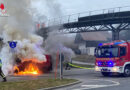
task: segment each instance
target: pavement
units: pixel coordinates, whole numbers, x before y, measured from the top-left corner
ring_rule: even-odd
[[[110,87],[117,86],[121,84],[119,82],[109,78],[109,79],[104,78],[100,73],[94,72],[94,70],[77,69],[74,69],[70,71],[68,70],[69,71],[64,71],[64,77],[66,78],[70,78],[77,79],[81,81],[82,81],[82,83],[75,85],[63,88],[55,89],[56,90],[86,90],[90,89],[95,90],[99,88],[101,89],[99,90],[105,90],[100,88]]]
[[[82,83],[75,85],[63,88],[55,89],[56,90],[130,90],[130,77],[125,77],[117,75],[109,76],[111,77],[106,77],[102,76],[100,72],[95,72],[94,70],[80,69],[70,69],[72,70],[64,71],[64,77],[66,78],[70,78],[77,79],[81,81],[82,81]]]
[[[52,90],[130,90],[130,77],[124,77],[115,75],[108,77],[106,77],[102,76],[100,72],[96,72],[93,70],[83,69],[73,68],[70,70],[64,70],[63,72],[64,78],[68,78],[77,79],[81,81],[82,81],[82,83],[74,85],[64,87],[55,89]],[[44,74],[40,76],[37,77],[33,76],[35,77],[26,76],[22,77],[24,76],[10,76],[8,77],[8,81],[12,81],[27,80],[37,79],[44,78],[54,78],[54,73],[50,73],[48,74]],[[59,78],[59,73],[58,76]]]

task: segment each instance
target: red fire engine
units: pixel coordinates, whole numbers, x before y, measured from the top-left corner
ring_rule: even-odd
[[[129,41],[117,40],[119,41],[115,41],[108,43],[100,43],[96,49],[95,50],[96,61],[95,64],[95,70],[97,71],[99,71],[103,74],[101,75],[108,76],[113,73],[123,74],[125,76],[130,76],[130,43]]]

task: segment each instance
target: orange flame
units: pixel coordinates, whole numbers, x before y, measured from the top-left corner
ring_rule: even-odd
[[[36,60],[31,59],[30,61],[32,62],[30,62],[26,65],[25,65],[23,70],[19,70],[21,69],[17,66],[14,66],[14,70],[18,72],[13,74],[16,75],[40,75],[41,74],[39,69],[37,65],[36,64]],[[23,65],[25,64],[23,63],[22,63]],[[27,61],[27,60],[26,59],[26,61]],[[35,62],[34,63],[34,61],[35,61]]]

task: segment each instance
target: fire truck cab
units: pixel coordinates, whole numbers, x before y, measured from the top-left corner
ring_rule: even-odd
[[[108,43],[100,43],[96,49],[95,50],[96,61],[95,64],[95,71],[97,71],[101,72],[103,76],[108,76],[113,73],[123,74],[125,76],[130,76],[130,43],[129,41],[117,40],[119,41],[115,41]]]

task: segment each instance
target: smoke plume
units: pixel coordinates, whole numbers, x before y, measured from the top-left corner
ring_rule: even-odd
[[[2,17],[0,20],[0,32],[1,36],[3,39],[4,44],[1,51],[0,55],[2,60],[2,69],[7,76],[11,70],[12,72],[15,62],[15,58],[17,57],[21,59],[27,58],[32,59],[30,58],[35,58],[39,60],[46,60],[45,56],[43,55],[44,53],[44,51],[41,46],[43,43],[43,38],[35,34],[34,29],[33,17],[32,16],[30,13],[30,5],[31,1],[29,0],[7,0],[3,2],[5,5],[7,12],[9,15],[9,17]],[[8,41],[16,41],[17,43],[17,47],[13,50],[16,52],[12,52],[11,49],[8,44]]]
[[[64,62],[65,61],[70,61],[72,57],[76,56],[75,55],[71,48],[69,47],[72,47],[73,42],[74,44],[74,39],[70,38],[69,38],[67,34],[65,36],[63,33],[59,33],[59,31],[58,31],[60,27],[64,27],[62,25],[60,26],[49,28],[49,31],[52,31],[48,33],[48,36],[46,40],[45,41],[45,49],[46,53],[50,54],[52,56],[53,60],[53,66],[55,65],[56,55],[59,51],[59,53],[63,53],[65,58]],[[53,23],[58,24],[59,22],[58,23],[59,19],[57,18],[61,18],[59,17],[64,16],[63,13],[63,9],[62,11],[61,6],[59,2],[57,1],[59,0],[43,0],[45,1],[41,1],[45,4],[47,10],[49,11],[48,14],[49,14],[48,17],[55,18],[56,18],[54,23],[53,21],[52,21],[48,23]],[[64,40],[68,38],[70,40]]]
[[[69,39],[69,37],[65,35],[64,35],[61,33],[59,33],[59,34],[55,32],[57,30],[54,31],[49,33],[49,35],[45,42],[45,49],[46,53],[50,54],[52,56],[53,62],[53,68],[55,65],[56,57],[57,53],[62,53],[64,56],[64,62],[71,62],[71,58],[74,57],[75,57],[75,55],[71,48],[70,49],[71,45],[69,45],[73,43],[73,39],[72,42],[70,38],[70,40],[65,40],[68,39]]]
[[[54,60],[52,61],[54,62],[53,65],[55,63],[56,53],[58,52],[62,52],[65,56],[65,61],[68,60],[66,61],[70,61],[71,58],[74,57],[74,52],[69,48],[74,46],[74,45],[72,46],[72,45],[74,42],[74,37],[72,40],[72,37],[68,37],[68,35],[67,34],[59,33],[58,31],[60,27],[62,27],[62,25],[60,26],[50,28],[49,31],[52,31],[48,33],[48,36],[46,40],[45,41],[45,49],[46,53],[50,54],[52,55]],[[62,16],[64,16],[63,13],[63,11],[59,2],[57,1],[59,0],[40,0],[40,2],[41,3],[37,2],[36,2],[37,0],[35,1],[35,6],[36,4],[37,3],[39,5],[40,3],[45,7],[45,9],[43,9],[43,13],[44,11],[43,15],[45,15],[52,19],[52,18],[56,18],[56,19]],[[40,33],[40,34],[46,30],[42,30],[38,32]],[[57,22],[59,19],[55,21],[55,24],[59,23]],[[53,21],[52,21],[48,23],[53,23]],[[64,40],[65,38],[69,40]],[[36,7],[38,7],[37,5]],[[42,15],[42,13],[40,14]]]
[[[43,54],[47,53],[50,54],[55,57],[57,52],[62,52],[65,56],[65,60],[70,60],[74,55],[73,51],[69,48],[65,46],[64,39],[67,37],[65,36],[58,36],[53,32],[56,32],[57,31],[59,27],[55,28],[56,29],[52,28],[51,30],[56,30],[56,31],[49,33],[49,37],[48,38],[45,42],[46,42],[44,46],[45,46],[45,50],[44,52],[43,47],[40,46],[43,45],[43,38],[35,34],[35,25],[34,21],[39,21],[37,20],[43,19],[42,22],[46,21],[47,14],[44,14],[44,10],[46,9],[50,12],[48,12],[48,16],[57,17],[62,16],[62,11],[60,7],[60,4],[56,1],[58,0],[39,0],[44,4],[46,8],[43,8],[43,12],[38,12],[38,8],[35,7],[31,4],[37,2],[37,0],[4,0],[3,2],[7,11],[7,12],[9,15],[9,17],[4,17],[0,18],[0,35],[3,39],[3,43],[4,43],[0,53],[1,58],[2,62],[2,69],[5,75],[8,75],[13,69],[14,64],[15,66],[15,58],[19,58],[22,59],[26,58],[28,59],[35,58],[39,60],[46,60],[45,56]],[[9,46],[8,41],[15,41],[17,42],[17,46],[12,53],[12,49]]]

